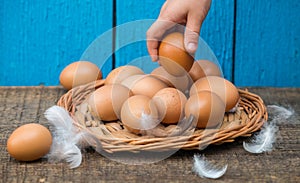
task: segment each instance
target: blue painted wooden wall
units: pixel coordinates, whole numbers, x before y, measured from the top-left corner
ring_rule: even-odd
[[[61,70],[68,64],[79,59],[89,44],[105,32],[107,43],[102,45],[108,51],[114,47],[119,48],[114,55],[109,57],[103,70],[106,75],[114,66],[123,65],[137,58],[145,59],[145,63],[148,63],[147,51],[145,45],[145,41],[140,41],[123,47],[124,33],[122,26],[126,23],[146,19],[155,19],[158,15],[161,6],[165,0],[149,0],[145,1],[133,0],[128,1],[120,0],[109,1],[105,0],[56,0],[50,1],[30,0],[2,0],[0,8],[0,85],[8,86],[17,85],[59,85],[58,77]],[[233,82],[238,86],[257,86],[300,87],[300,12],[300,1],[290,0],[255,1],[251,0],[213,0],[211,8],[202,28],[201,35],[212,49],[220,62],[225,77]],[[108,32],[113,27],[119,25],[114,31]],[[137,34],[141,34],[140,30],[135,30]]]
[[[237,0],[236,7],[236,31],[234,71],[234,80],[237,85],[280,86],[300,86],[300,10],[300,0],[273,0],[265,1],[243,0]]]

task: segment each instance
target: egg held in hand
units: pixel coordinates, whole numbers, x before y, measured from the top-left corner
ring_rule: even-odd
[[[160,118],[158,114],[158,111],[153,101],[152,101],[150,97],[142,95],[134,95],[126,100],[123,105],[121,111],[121,120],[125,127],[130,131],[134,133],[138,134],[142,131],[149,130],[155,128],[160,122]]]
[[[185,50],[184,45],[184,38],[183,34],[178,32],[174,32],[166,36],[162,41],[158,49],[159,61],[162,66],[166,71],[172,75],[177,76],[182,76],[187,75],[193,64],[194,60],[194,58]]]
[[[224,116],[225,112],[225,105],[221,98],[219,96],[212,92],[206,91],[202,91],[200,92],[193,94],[195,95],[190,96],[185,105],[185,114],[188,118],[191,114],[192,115],[194,116],[197,122],[197,127],[200,128],[214,128],[221,124],[223,121]]]
[[[240,98],[238,90],[231,82],[221,77],[215,76],[206,76],[208,77],[201,78],[194,83],[191,87],[190,92],[190,96],[197,93],[197,92],[204,91],[209,91],[213,92],[219,96],[224,102],[226,106],[226,112],[230,111],[232,109],[237,105]]]
[[[97,116],[100,120],[107,121],[114,121],[120,118],[120,114],[121,108],[123,104],[129,97],[133,95],[133,93],[126,87],[122,85],[118,84],[114,84],[110,85],[105,85],[99,88],[92,93],[88,100],[88,103],[91,109],[92,115]]]
[[[100,79],[102,78],[102,73],[100,69],[94,64],[90,62],[86,61],[78,61],[70,64],[64,68],[60,75],[59,79],[62,86],[68,90],[80,85],[86,84]]]
[[[47,154],[50,150],[52,143],[52,136],[49,130],[45,127],[39,124],[33,123],[29,123],[31,124],[26,124],[19,127],[14,131],[13,132],[8,139],[7,144],[7,150],[12,157],[20,161],[31,161],[36,160],[42,157]]]

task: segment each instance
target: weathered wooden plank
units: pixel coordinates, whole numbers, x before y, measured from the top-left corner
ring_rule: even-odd
[[[98,1],[88,0],[76,2],[66,0],[50,2],[20,0],[17,2],[3,1],[0,8],[0,56],[1,63],[0,72],[0,85],[37,85],[41,84],[52,85],[58,84],[58,75],[65,65],[78,59],[89,44],[99,35],[112,27],[112,1]],[[237,2],[236,40],[235,47],[232,47],[233,41],[234,0],[224,0],[222,1],[214,1],[202,29],[201,35],[215,53],[221,65],[226,78],[232,80],[233,61],[232,52],[235,48],[234,80],[238,86],[300,86],[299,70],[300,66],[299,57],[300,40],[299,40],[300,24],[296,21],[300,19],[299,8],[299,1],[284,0],[255,2],[247,0]],[[117,11],[116,15],[118,25],[134,20],[149,18],[155,19],[159,12],[163,0],[142,2],[116,0]],[[141,41],[126,46],[116,53],[116,66],[125,64],[133,60],[147,55],[145,42]],[[110,57],[103,72],[108,73],[112,65]],[[117,33],[116,37],[117,43],[121,39]],[[140,58],[145,60],[145,63],[149,63],[147,58]]]
[[[288,0],[264,1],[239,0],[237,3],[236,41],[235,78],[236,84],[240,86],[300,86],[300,61],[300,49],[300,23],[299,25],[300,15],[299,11],[300,5],[300,1]]]
[[[0,85],[37,85],[41,84],[50,85],[57,85],[60,71],[68,64],[79,59],[81,55],[88,45],[99,35],[112,27],[112,1],[98,0],[94,0],[74,1],[70,0],[56,1],[36,1],[21,0],[17,1],[2,1],[0,8],[0,37],[1,41],[0,48],[0,58],[1,62],[0,73]]]
[[[224,1],[213,1],[212,4],[211,9],[202,27],[201,35],[211,48],[217,57],[219,61],[226,78],[231,79],[232,67],[233,24],[234,6],[234,0],[226,0]],[[128,31],[124,34],[124,29],[117,29],[116,34],[116,47],[121,49],[116,52],[116,66],[123,65],[133,61],[137,58],[141,58],[144,62],[149,64],[150,62],[148,55],[145,41],[136,42],[123,47],[123,45],[126,39],[135,39],[138,37],[144,38],[148,27],[152,24],[148,22],[142,26],[138,24],[139,28],[132,27],[132,31]],[[145,19],[156,19],[159,13],[161,6],[164,1],[151,1],[141,2],[116,0],[116,10],[117,25],[121,25],[133,21]],[[140,27],[144,27],[141,30]]]
[[[266,104],[274,104],[289,108],[293,108],[296,112],[292,117],[279,125],[281,138],[277,141],[275,149],[271,152],[258,154],[250,154],[243,149],[242,143],[246,138],[238,138],[237,141],[216,146],[208,146],[204,151],[180,151],[171,156],[159,162],[139,165],[125,164],[114,161],[99,154],[91,149],[87,149],[82,152],[83,156],[82,164],[77,169],[70,169],[66,162],[50,163],[46,159],[42,159],[32,162],[19,162],[9,156],[6,149],[6,143],[7,139],[14,129],[23,124],[31,122],[39,123],[48,127],[49,125],[43,114],[45,110],[53,105],[65,91],[61,88],[39,87],[1,87],[0,92],[0,176],[2,182],[101,182],[105,181],[116,182],[198,182],[300,182],[299,171],[300,162],[299,157],[300,116],[296,111],[300,111],[300,88],[286,88],[282,89],[274,88],[249,88],[249,91],[253,92],[261,96]],[[215,164],[223,165],[228,164],[228,168],[224,176],[217,180],[205,179],[199,177],[192,171],[194,154],[204,154],[208,160]],[[138,156],[134,153],[126,156]]]
[[[215,1],[213,0],[212,3],[211,8],[202,27],[201,33],[201,37],[205,40],[212,50],[216,56],[222,69],[225,78],[232,80],[233,58],[232,59],[233,51],[233,38],[234,16],[234,0],[229,0]]]
[[[148,65],[153,65],[148,56],[146,45],[146,32],[147,30],[158,16],[161,6],[164,2],[164,0],[154,1],[128,1],[116,0],[116,23],[117,25],[115,39],[116,46],[115,59],[116,67],[127,64],[136,65],[146,69]],[[140,61],[143,60],[143,62]]]

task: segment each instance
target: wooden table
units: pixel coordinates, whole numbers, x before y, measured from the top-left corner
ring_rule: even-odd
[[[272,104],[294,109],[295,113],[290,119],[279,125],[281,137],[277,142],[276,147],[272,152],[259,154],[250,154],[243,149],[242,143],[246,138],[238,138],[234,143],[228,143],[216,146],[210,146],[202,151],[179,151],[168,158],[155,163],[139,165],[129,165],[116,162],[102,156],[90,148],[83,152],[83,161],[80,167],[75,169],[70,169],[66,162],[52,163],[48,162],[47,159],[41,159],[31,163],[19,162],[9,156],[6,150],[6,142],[9,136],[14,129],[23,124],[31,122],[39,123],[49,127],[49,124],[43,114],[45,110],[55,104],[56,102],[65,91],[59,87],[42,87],[0,87],[0,159],[0,182],[6,183],[9,182],[98,182],[102,181],[115,182],[210,182],[300,182],[300,119],[299,115],[300,107],[300,88],[249,88],[250,91],[261,96],[267,105]],[[194,154],[204,154],[207,158],[213,162],[229,165],[226,174],[218,180],[205,179],[198,177],[192,170]]]

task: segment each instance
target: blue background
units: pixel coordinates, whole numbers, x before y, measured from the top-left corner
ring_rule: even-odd
[[[84,51],[93,40],[116,25],[121,25],[127,22],[144,19],[156,19],[164,0],[149,0],[145,1],[135,0],[54,0],[50,1],[36,0],[2,0],[0,8],[0,85],[5,86],[20,85],[59,85],[58,77],[61,71],[69,63],[79,60]],[[286,87],[300,87],[300,10],[300,0],[272,0],[267,1],[245,0],[213,0],[211,8],[202,28],[201,35],[211,48],[220,62],[225,77],[233,82],[238,86],[263,86]],[[109,58],[108,63],[103,70],[107,74],[113,67],[123,65],[138,57],[148,56],[144,42],[138,42],[117,51],[114,57]],[[108,38],[114,46],[120,43],[120,32],[116,29],[115,34],[110,34]]]

